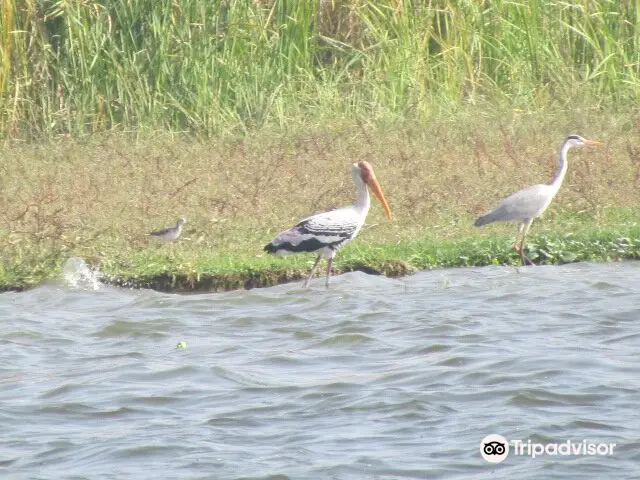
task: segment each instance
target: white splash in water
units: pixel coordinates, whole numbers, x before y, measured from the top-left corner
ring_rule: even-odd
[[[69,287],[85,290],[98,290],[100,287],[100,283],[98,279],[98,272],[95,272],[90,269],[82,258],[76,257],[70,257],[65,263],[63,267],[63,278]]]

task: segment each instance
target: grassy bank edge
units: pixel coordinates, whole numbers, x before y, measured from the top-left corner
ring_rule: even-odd
[[[264,255],[243,258],[219,256],[215,258],[196,257],[194,262],[173,263],[165,256],[166,262],[157,264],[153,269],[146,268],[149,257],[143,251],[124,262],[109,262],[87,259],[88,266],[98,271],[101,283],[128,288],[147,288],[159,291],[176,293],[217,292],[264,287],[299,281],[306,277],[314,257],[310,255],[301,255],[284,258],[275,258]],[[423,270],[459,267],[476,267],[492,265],[520,265],[519,257],[512,247],[513,237],[494,237],[466,237],[451,241],[419,240],[380,244],[357,242],[346,247],[338,256],[334,265],[333,275],[356,271],[399,278]],[[528,241],[527,254],[537,265],[569,263],[583,261],[615,261],[640,259],[640,226],[624,226],[619,228],[596,229],[567,234],[547,233],[532,236]],[[21,277],[13,272],[4,272],[0,281],[0,291],[18,291],[34,287],[45,281],[60,278],[65,258],[51,261],[52,269],[48,272],[41,272],[40,276]],[[324,276],[325,270],[320,268],[317,275]],[[226,265],[220,264],[223,257]],[[320,278],[314,282],[324,282]]]

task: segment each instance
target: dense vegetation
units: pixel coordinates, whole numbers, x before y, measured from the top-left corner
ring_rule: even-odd
[[[614,109],[626,108],[640,100],[640,3],[603,0],[554,1],[550,0],[306,0],[4,0],[0,5],[0,135],[7,137],[74,135],[106,130],[173,130],[219,135],[244,133],[265,126],[283,129],[344,124],[354,121],[386,125],[404,120],[423,121],[449,116],[469,105],[491,110],[519,109],[530,113],[552,106],[576,105]]]

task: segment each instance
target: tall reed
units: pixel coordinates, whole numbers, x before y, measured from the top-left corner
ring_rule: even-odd
[[[452,2],[443,0],[196,0],[3,0],[0,9],[0,134],[5,137],[75,135],[111,129],[166,129],[223,135],[268,126],[287,128],[306,123],[327,124],[343,118],[385,123],[407,118],[421,122],[443,112],[448,114],[467,104],[494,105],[529,110],[575,102],[610,108],[624,108],[638,101],[640,54],[640,4],[607,0],[550,1],[538,0],[485,0]]]

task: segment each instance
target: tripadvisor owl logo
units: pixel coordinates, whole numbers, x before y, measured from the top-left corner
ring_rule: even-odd
[[[508,456],[509,450],[509,443],[503,436],[496,434],[490,434],[483,439],[480,444],[480,452],[482,456],[487,462],[494,463],[500,463]]]
[[[525,440],[511,440],[511,452],[513,456],[529,456],[532,458],[545,455],[552,456],[595,456],[614,455],[615,443],[592,443],[585,439],[581,441],[571,440],[566,440],[559,443],[555,442],[544,444],[532,442],[530,439]],[[480,452],[483,458],[488,462],[497,464],[503,461],[507,457],[510,452],[510,448],[509,441],[501,435],[496,434],[492,434],[485,437],[480,444]]]

